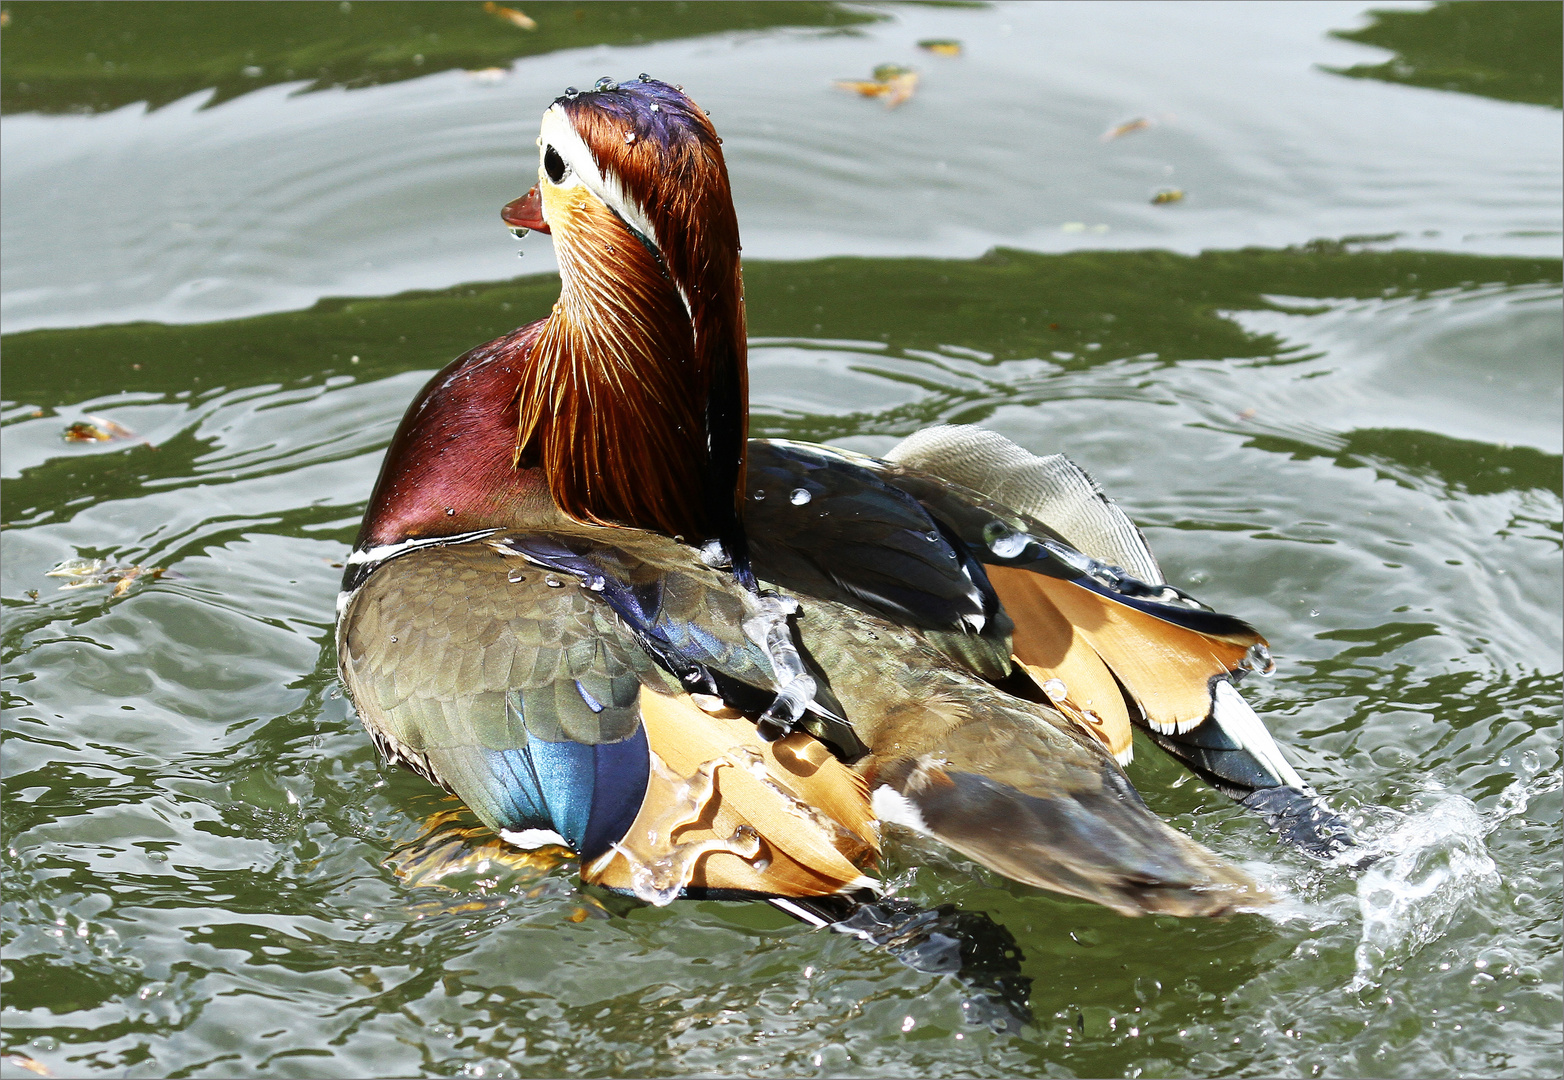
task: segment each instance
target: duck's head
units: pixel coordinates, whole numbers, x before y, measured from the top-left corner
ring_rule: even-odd
[[[592,92],[566,91],[544,114],[537,143],[539,153],[538,186],[503,209],[502,217],[511,225],[552,233],[563,264],[595,263],[611,271],[627,271],[615,241],[636,240],[653,255],[676,284],[691,295],[719,291],[731,278],[738,264],[738,229],[720,140],[706,114],[678,88],[645,76],[620,85],[603,79]]]
[[[537,187],[501,211],[508,225],[551,233],[560,265],[562,293],[535,348],[534,378],[522,386],[517,460],[545,468],[554,498],[567,513],[586,521],[657,529],[693,541],[730,538],[736,527],[747,421],[746,352],[737,222],[719,138],[705,113],[677,87],[645,77],[621,84],[602,79],[591,92],[569,91],[550,105],[541,122]]]

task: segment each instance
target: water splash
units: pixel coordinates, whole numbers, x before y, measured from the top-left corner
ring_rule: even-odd
[[[1356,950],[1356,974],[1347,989],[1355,991],[1374,986],[1385,965],[1411,955],[1442,936],[1456,917],[1476,897],[1500,884],[1497,867],[1484,841],[1507,820],[1524,812],[1531,799],[1561,786],[1561,776],[1556,772],[1512,782],[1501,794],[1494,809],[1485,813],[1468,798],[1434,787],[1423,797],[1424,807],[1393,818],[1391,828],[1365,845],[1371,853],[1383,855],[1357,881],[1357,900],[1362,923],[1361,938]]]
[[[1427,810],[1407,815],[1395,828],[1370,846],[1388,853],[1361,876],[1356,889],[1363,930],[1356,951],[1357,971],[1348,989],[1355,991],[1374,985],[1376,976],[1391,959],[1412,954],[1442,935],[1454,917],[1475,895],[1498,884],[1497,869],[1483,842],[1488,831],[1481,812],[1468,798],[1446,793]]]
[[[746,618],[741,623],[744,634],[764,651],[771,663],[776,681],[776,697],[757,723],[757,730],[763,738],[773,739],[792,730],[794,724],[814,702],[817,683],[808,672],[793,640],[788,618],[798,610],[797,602],[785,597],[745,595]]]
[[[646,830],[642,854],[632,850],[623,841],[611,845],[609,858],[616,854],[624,859],[629,867],[631,891],[642,901],[660,907],[672,903],[692,880],[698,860],[710,852],[729,852],[751,861],[760,855],[760,836],[747,824],[738,826],[731,835],[681,843],[672,841],[674,832],[699,820],[716,791],[716,770],[725,766],[752,769],[757,764],[764,768],[760,754],[752,748],[740,746],[702,764],[693,775],[685,779],[669,768],[655,752],[649,754],[653,777],[673,790],[666,809]]]

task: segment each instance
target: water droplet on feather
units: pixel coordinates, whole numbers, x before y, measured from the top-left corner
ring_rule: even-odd
[[[810,492],[803,488],[796,488],[790,493],[789,500],[794,505],[804,505],[809,503],[812,498]]]
[[[995,555],[1001,558],[1015,558],[1020,556],[1025,550],[1030,538],[1026,533],[1013,532],[996,536],[989,542],[989,546]]]

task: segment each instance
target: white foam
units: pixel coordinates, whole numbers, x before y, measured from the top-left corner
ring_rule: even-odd
[[[1498,871],[1484,844],[1485,837],[1508,815],[1500,811],[1487,819],[1472,801],[1458,794],[1436,791],[1430,805],[1402,817],[1390,831],[1365,845],[1370,852],[1384,852],[1383,857],[1361,875],[1357,883],[1357,901],[1362,923],[1360,941],[1356,949],[1356,974],[1347,989],[1356,991],[1373,985],[1387,963],[1410,955],[1441,937],[1455,917],[1475,896],[1498,885]],[[1362,857],[1362,852],[1347,852],[1342,858]]]

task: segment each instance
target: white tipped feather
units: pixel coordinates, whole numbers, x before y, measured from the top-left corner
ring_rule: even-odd
[[[1216,682],[1212,718],[1239,746],[1248,751],[1267,768],[1283,784],[1308,793],[1312,792],[1293,768],[1285,759],[1264,724],[1230,682],[1220,680]]]
[[[881,785],[872,791],[871,802],[871,810],[880,821],[903,826],[927,836],[931,831],[917,806],[898,791],[887,785]]]
[[[800,920],[818,928],[830,925],[829,921],[786,898],[772,897],[768,901],[773,905]]]

